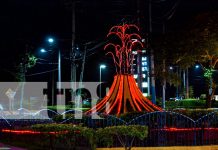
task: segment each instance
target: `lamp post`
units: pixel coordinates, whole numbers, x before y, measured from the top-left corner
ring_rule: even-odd
[[[100,66],[100,78],[99,76],[100,80],[99,79],[100,83],[100,91],[99,96],[101,100],[101,69],[105,69],[106,67],[106,65],[102,64]]]
[[[60,89],[61,75],[61,53],[59,49],[58,52],[58,75],[59,89]],[[49,37],[47,40],[47,42],[51,45],[53,45],[55,41],[53,38]],[[43,51],[43,49],[40,50]]]
[[[58,94],[61,94],[61,52],[59,48],[58,53],[58,64],[57,62],[58,66]],[[53,45],[55,42],[56,41],[52,38],[50,36],[47,40],[47,41],[51,47],[52,45],[53,47]],[[52,88],[52,106],[54,103],[54,86],[53,88],[54,84],[53,83]],[[47,53],[48,52],[53,50],[47,50],[43,48],[41,48],[40,51],[42,53]]]
[[[174,72],[173,71],[175,67],[176,70],[176,74],[179,78],[180,74],[179,69],[179,66],[171,66],[169,67],[170,71]],[[177,82],[176,89],[176,98],[180,97],[179,96],[179,90],[180,92],[178,81],[175,82]]]

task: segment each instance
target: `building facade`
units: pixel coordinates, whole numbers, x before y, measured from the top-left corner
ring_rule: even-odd
[[[150,86],[149,69],[149,61],[148,57],[147,52],[144,48],[143,50],[132,51],[132,52],[134,55],[134,60],[132,66],[132,73],[134,77],[139,88],[145,97],[146,96],[150,96]]]

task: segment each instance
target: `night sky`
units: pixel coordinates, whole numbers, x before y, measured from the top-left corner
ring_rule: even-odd
[[[0,81],[14,81],[15,74],[18,70],[17,67],[19,64],[26,51],[31,52],[38,57],[55,62],[56,57],[54,53],[52,56],[46,56],[39,53],[39,47],[45,47],[45,38],[51,35],[57,39],[57,48],[61,49],[64,60],[63,61],[63,81],[70,81],[70,64],[68,59],[71,48],[72,22],[71,0],[8,0],[6,1],[1,1],[0,10],[0,49],[1,53],[0,58],[0,68],[1,72],[0,77]],[[108,31],[112,26],[120,24],[124,22],[137,24],[137,18],[140,18],[141,35],[148,33],[148,0],[144,0],[138,1],[140,5],[137,5],[137,0],[76,0],[76,40],[75,44],[82,53],[84,50],[84,43],[91,42],[94,44],[89,45],[87,49],[91,49],[100,43],[104,43],[106,40],[106,35]],[[157,34],[161,34],[162,30],[162,23],[165,19],[166,32],[175,31],[179,31],[191,21],[193,17],[199,13],[215,10],[218,8],[218,0],[152,0],[152,5],[153,33]],[[97,48],[91,51],[86,60],[84,76],[84,81],[98,81],[99,77],[99,64],[104,62],[109,67],[103,73],[103,80],[107,81],[113,79],[114,69],[113,64],[110,58],[104,56],[103,45],[101,45]],[[35,67],[27,71],[27,81],[47,81],[52,73],[50,73],[30,76],[33,74],[50,70],[55,68],[55,66],[37,64]],[[173,16],[168,21],[165,15],[170,11],[176,5]],[[137,14],[137,6],[140,10],[139,14]],[[77,71],[80,72],[80,64]]]

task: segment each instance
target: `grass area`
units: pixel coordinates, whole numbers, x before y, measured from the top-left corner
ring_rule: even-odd
[[[63,105],[58,105],[56,106],[47,106],[48,109],[53,109],[51,110],[58,109],[62,109],[60,110],[67,109],[73,109],[69,106],[71,105],[65,105],[67,106]]]
[[[170,109],[171,111],[171,109],[180,108],[205,108],[206,104],[206,100],[189,99],[188,99],[183,99],[185,100],[171,101],[166,101],[166,109]]]
[[[91,108],[84,107],[80,108],[76,108],[70,105],[58,105],[56,106],[47,106],[48,109],[55,110],[63,110],[63,111],[67,110],[65,111],[70,110],[78,110],[85,111],[90,109]]]

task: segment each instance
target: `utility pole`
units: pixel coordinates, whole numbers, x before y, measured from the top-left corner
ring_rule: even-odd
[[[83,77],[85,64],[86,54],[87,48],[87,44],[88,44],[90,43],[86,43],[85,46],[83,57],[82,63],[82,67],[80,77],[80,82],[83,82]]]
[[[75,25],[76,17],[75,19],[76,15],[75,16],[76,11],[75,9],[76,1],[74,0],[72,0],[72,47],[70,55],[71,65],[71,82],[72,94],[71,92],[72,99],[72,101],[75,95],[73,93],[73,88],[75,91],[76,87],[76,83],[75,85],[76,79],[76,74],[77,68],[75,60],[76,60],[75,44],[75,27],[76,23]]]
[[[26,68],[26,64],[25,60],[22,61],[24,62],[20,63],[20,70],[21,78],[20,76],[21,81],[20,85],[21,83],[20,87],[21,85],[21,89],[20,104],[20,108],[23,108],[23,104],[24,94],[24,86],[26,78],[25,79]],[[27,58],[23,58],[25,59]]]
[[[186,85],[187,89],[186,87],[186,92],[187,96],[185,97],[189,98],[189,69],[187,67],[186,72]]]
[[[138,77],[137,81],[139,89],[143,92],[142,87],[142,53],[141,51],[137,51],[137,71]],[[140,0],[137,0],[137,22],[139,28],[140,26]]]
[[[155,82],[155,78],[154,63],[154,52],[152,48],[151,49],[151,44],[149,44],[151,56],[150,57],[151,72],[150,76],[151,80],[151,89],[152,103],[156,104],[156,97]],[[152,5],[151,0],[149,0],[149,27],[150,37],[149,42],[151,42],[152,26]]]
[[[79,89],[79,94],[82,98],[81,93],[82,91],[81,90],[83,85],[82,81],[83,83],[83,78],[84,70],[85,62],[86,54],[87,44],[85,44],[84,54],[83,55],[82,66],[80,76]]]
[[[176,88],[176,97],[179,97],[179,85],[177,83]],[[179,66],[176,67],[176,72],[178,76],[180,75],[179,72]],[[177,80],[177,82],[178,82],[178,81]]]
[[[163,79],[162,92],[162,108],[165,109],[166,94],[166,60],[164,57],[163,62],[163,77],[164,75]],[[163,22],[163,29],[162,27],[163,31],[162,30],[164,36],[165,32],[165,25]],[[164,56],[165,58],[165,53]]]

